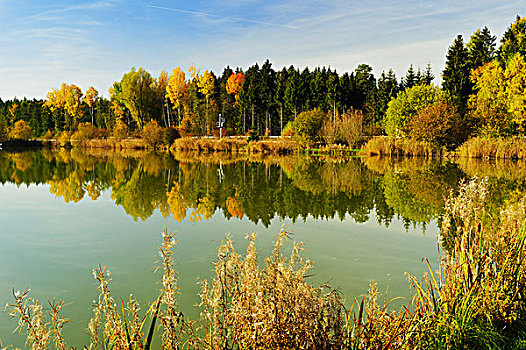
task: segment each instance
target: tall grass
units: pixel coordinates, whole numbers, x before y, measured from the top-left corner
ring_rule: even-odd
[[[398,138],[386,136],[378,136],[370,139],[363,148],[362,153],[368,155],[391,156],[435,157],[439,157],[443,154],[443,149],[423,141],[419,141],[403,138]]]
[[[495,138],[490,138],[476,137],[467,141],[458,148],[457,152],[460,157],[479,158],[515,159],[526,159],[526,139],[519,137]]]
[[[91,339],[88,349],[149,349],[154,332],[158,329],[163,349],[199,348],[206,349],[475,349],[518,348],[526,337],[526,232],[524,228],[526,215],[526,197],[508,203],[502,209],[499,217],[492,217],[485,209],[486,188],[485,181],[476,179],[461,184],[458,195],[451,194],[446,201],[441,227],[439,268],[435,271],[428,262],[429,272],[420,279],[409,275],[412,297],[398,310],[392,310],[390,302],[380,303],[376,285],[372,281],[369,291],[349,304],[341,294],[327,285],[315,286],[308,279],[312,262],[302,257],[303,244],[293,244],[290,255],[283,255],[290,234],[282,229],[269,256],[259,266],[254,234],[247,235],[248,247],[244,254],[238,254],[228,236],[219,248],[213,280],[202,282],[199,320],[192,322],[184,318],[177,308],[178,289],[172,254],[176,242],[174,234],[164,232],[159,255],[163,275],[160,296],[142,316],[137,302],[131,297],[127,304],[115,302],[109,290],[110,277],[107,269],[99,266],[93,273],[98,283],[99,297],[93,309],[94,315],[88,328]],[[58,315],[63,302],[51,301],[50,321],[46,321],[42,306],[28,296],[26,291],[14,293],[15,302],[7,307],[11,315],[19,319],[19,330],[26,334],[28,347],[32,349],[68,348],[60,333],[67,321]]]

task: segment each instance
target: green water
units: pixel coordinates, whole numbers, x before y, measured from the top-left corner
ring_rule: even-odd
[[[110,288],[116,300],[132,293],[143,305],[155,299],[159,289],[159,274],[154,273],[157,249],[163,229],[176,230],[179,242],[175,253],[181,291],[179,304],[186,317],[198,318],[198,279],[210,278],[217,248],[228,232],[241,252],[246,246],[245,233],[255,231],[261,257],[269,252],[273,240],[283,224],[293,231],[293,239],[307,244],[304,256],[315,261],[311,282],[317,284],[327,282],[339,288],[350,301],[367,290],[370,280],[375,280],[386,298],[410,295],[405,270],[418,276],[427,269],[421,258],[427,257],[436,266],[438,225],[445,197],[463,177],[490,176],[489,205],[496,211],[505,200],[523,189],[525,166],[521,163],[462,162],[458,163],[367,158],[341,161],[295,157],[255,158],[183,155],[172,157],[140,152],[126,153],[99,152],[90,154],[74,150],[13,153],[0,152],[0,301],[4,305],[12,301],[12,289],[31,288],[31,295],[43,302],[54,297],[61,298],[68,304],[62,314],[73,321],[64,328],[68,344],[80,347],[89,343],[85,330],[91,315],[91,306],[98,293],[91,272],[98,264],[108,265],[113,277]],[[23,346],[24,337],[11,333],[17,324],[3,312],[0,316],[0,338],[4,344]]]

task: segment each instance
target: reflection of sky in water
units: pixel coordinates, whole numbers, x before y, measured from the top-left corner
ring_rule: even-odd
[[[141,301],[152,300],[160,287],[158,281],[160,274],[153,274],[156,248],[160,243],[160,233],[166,226],[170,230],[178,230],[179,243],[175,253],[181,286],[180,306],[187,316],[197,317],[197,311],[191,307],[197,302],[197,277],[208,278],[212,272],[212,263],[216,258],[216,250],[226,233],[231,233],[239,252],[246,247],[245,232],[258,231],[258,247],[262,256],[270,251],[272,242],[282,224],[288,224],[293,233],[293,240],[306,242],[304,256],[315,261],[313,283],[326,282],[340,288],[349,300],[366,291],[370,280],[377,280],[382,294],[389,284],[389,298],[409,294],[409,284],[404,274],[406,270],[418,275],[426,268],[420,261],[425,256],[436,262],[436,223],[432,222],[423,234],[421,228],[410,227],[408,232],[399,220],[394,219],[388,229],[377,224],[373,212],[369,221],[358,225],[347,215],[344,220],[299,219],[292,225],[288,219],[273,218],[268,229],[245,218],[226,220],[219,210],[207,221],[190,222],[189,215],[180,223],[162,217],[158,211],[144,222],[132,220],[110,197],[110,191],[105,191],[96,202],[86,197],[78,203],[67,203],[49,193],[49,186],[17,186],[9,184],[0,187],[0,282],[0,303],[10,302],[12,285],[21,290],[28,285],[32,290],[32,296],[43,302],[54,295],[70,303],[62,314],[74,321],[66,327],[66,336],[76,345],[87,344],[88,339],[83,333],[91,314],[90,305],[97,295],[91,271],[98,263],[109,265],[114,280],[111,285],[114,296],[126,298],[131,291]],[[0,337],[4,343],[23,345],[23,338],[10,334],[15,325],[4,313],[0,317]]]

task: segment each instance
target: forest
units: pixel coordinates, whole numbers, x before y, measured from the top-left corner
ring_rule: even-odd
[[[170,74],[164,71],[156,78],[142,68],[132,68],[108,89],[109,99],[91,86],[84,93],[77,85],[64,83],[48,92],[45,100],[14,99],[0,102],[0,139],[55,138],[63,132],[71,134],[83,126],[88,125],[98,130],[92,134],[99,137],[118,136],[136,136],[150,123],[175,130],[178,136],[217,136],[219,132],[216,126],[219,113],[224,118],[226,135],[244,135],[250,131],[258,135],[281,135],[289,130],[290,134],[308,133],[305,143],[352,143],[342,130],[357,129],[366,136],[388,135],[413,139],[454,148],[473,136],[492,137],[524,135],[526,123],[526,18],[517,16],[516,20],[507,28],[497,47],[497,39],[487,27],[475,31],[467,41],[459,34],[448,49],[440,87],[433,84],[435,77],[429,64],[423,68],[410,65],[404,76],[399,79],[391,69],[375,76],[371,65],[361,64],[353,71],[340,73],[330,67],[300,68],[292,66],[275,70],[268,59],[260,66],[258,62],[247,69],[225,67],[220,75],[194,67],[184,70],[177,66]]]

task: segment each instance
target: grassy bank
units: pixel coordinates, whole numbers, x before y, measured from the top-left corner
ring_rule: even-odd
[[[164,233],[159,255],[159,267],[163,272],[161,293],[142,313],[134,298],[117,303],[111,295],[109,273],[104,266],[93,270],[100,294],[93,307],[93,317],[88,326],[90,349],[149,349],[153,335],[160,337],[164,349],[190,348],[211,349],[271,348],[304,349],[491,349],[516,349],[525,347],[526,305],[526,232],[524,228],[526,213],[526,197],[507,202],[499,217],[490,216],[485,208],[486,188],[485,181],[476,179],[461,185],[458,195],[451,195],[446,202],[442,223],[440,244],[441,257],[439,271],[431,270],[421,278],[409,276],[413,296],[398,310],[391,310],[389,302],[383,304],[374,282],[365,296],[346,302],[344,296],[326,285],[316,286],[307,280],[312,263],[303,257],[301,244],[289,245],[289,234],[283,229],[275,242],[273,252],[264,260],[258,258],[254,234],[247,235],[249,246],[243,254],[238,253],[228,237],[219,248],[214,277],[202,283],[200,308],[202,316],[197,320],[188,320],[178,311],[177,300],[179,293],[172,255],[176,244],[174,234]],[[52,301],[46,309],[29,295],[27,291],[14,292],[14,301],[7,308],[11,315],[19,320],[20,329],[27,335],[28,347],[36,349],[54,348],[63,349],[68,348],[61,332],[67,321],[61,316],[62,301]],[[290,254],[284,254],[283,250],[291,248]]]

